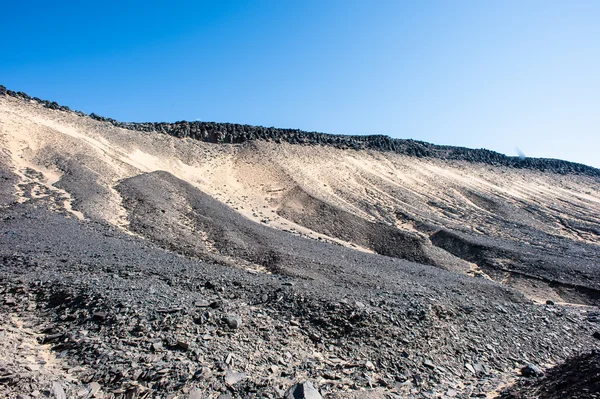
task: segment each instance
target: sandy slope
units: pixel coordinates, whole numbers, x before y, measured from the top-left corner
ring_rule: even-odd
[[[35,185],[61,194],[67,210],[79,218],[103,220],[127,230],[128,219],[115,186],[122,180],[146,172],[164,170],[204,191],[251,219],[290,232],[371,251],[374,247],[364,242],[349,242],[343,237],[323,233],[322,229],[282,217],[289,205],[300,215],[307,205],[299,198],[310,198],[372,222],[383,223],[427,242],[430,234],[441,227],[477,236],[497,238],[541,249],[554,248],[564,240],[581,243],[597,249],[600,240],[600,182],[595,178],[573,175],[565,176],[529,170],[518,170],[479,164],[410,157],[391,153],[345,150],[322,146],[305,146],[258,141],[239,145],[213,144],[187,139],[178,139],[162,134],[130,131],[71,113],[49,110],[36,103],[29,103],[10,97],[0,97],[0,137],[3,151],[10,156],[13,170],[21,178],[20,187]],[[473,261],[445,253],[438,265],[457,271],[480,271]],[[289,197],[295,193],[303,193],[296,199]],[[40,172],[26,174],[27,170]]]
[[[514,369],[532,361],[543,367],[595,347],[592,306],[600,303],[600,181],[596,178],[407,156],[384,152],[256,141],[238,145],[214,144],[116,128],[111,124],[0,95],[0,200],[3,222],[0,243],[3,325],[9,325],[13,316],[31,313],[51,324],[43,334],[66,359],[87,366],[80,382],[52,366],[32,375],[31,391],[55,378],[69,392],[89,393],[96,381],[114,397],[197,388],[216,398],[219,392],[268,392],[276,398],[296,379],[313,379],[329,397],[359,397],[372,387],[407,397],[439,397],[455,389],[465,396],[488,394],[515,376]],[[0,363],[0,375],[11,374],[7,393],[22,392],[15,375],[24,367],[18,356],[4,356]],[[248,371],[249,379],[237,384],[226,384],[229,368]],[[232,331],[222,324],[231,311],[244,317],[242,327]],[[496,281],[517,289],[540,302],[551,300],[579,306],[538,305]],[[44,354],[49,349],[27,339],[34,352]],[[10,341],[0,340],[0,352],[9,354]],[[10,333],[31,335],[15,327]],[[317,242],[332,242],[358,251]]]
[[[10,152],[16,172],[28,167],[40,170],[53,184],[63,172],[51,159],[54,154],[86,160],[79,162],[97,174],[101,184],[111,187],[119,180],[144,172],[164,170],[195,185],[237,208],[242,213],[257,220],[266,217],[276,220],[281,219],[273,214],[285,193],[297,186],[318,198],[360,216],[373,220],[384,218],[391,222],[395,219],[399,228],[412,229],[409,223],[404,223],[393,215],[396,211],[489,232],[494,228],[485,222],[494,212],[473,199],[468,192],[490,196],[490,201],[519,209],[524,202],[537,204],[547,216],[564,217],[562,204],[572,204],[568,217],[586,216],[593,223],[600,223],[600,182],[589,177],[561,176],[525,170],[511,170],[461,162],[453,163],[368,151],[352,151],[323,147],[310,147],[259,142],[248,145],[216,145],[172,138],[164,135],[133,132],[72,114],[45,109],[37,104],[24,104],[19,100],[6,97],[0,100],[0,126],[4,150]],[[595,243],[600,242],[600,236],[575,232],[556,221],[549,223],[533,215],[518,221],[551,234],[563,235]],[[453,218],[431,202],[464,208],[470,216],[468,220]],[[117,196],[112,199],[117,207]]]

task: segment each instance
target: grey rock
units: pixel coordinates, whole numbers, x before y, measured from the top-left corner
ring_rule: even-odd
[[[229,328],[236,329],[240,328],[242,324],[242,319],[240,316],[236,315],[229,315],[224,318],[225,322]]]
[[[539,368],[536,365],[532,364],[528,364],[521,369],[521,374],[525,377],[535,377],[540,376],[543,374]]]
[[[190,392],[188,399],[204,399],[204,397],[202,393],[199,389],[195,389]]]
[[[434,364],[429,360],[425,360],[423,363],[424,366],[430,368],[430,369],[434,369],[436,368],[435,364]]]
[[[67,397],[63,388],[61,384],[60,383],[55,381],[52,385],[52,392],[55,398],[58,399],[67,399]]]
[[[231,370],[227,370],[225,377],[225,382],[226,384],[231,386],[243,380],[243,379],[247,378],[247,373],[240,372],[236,372]]]
[[[284,399],[322,399],[321,394],[314,387],[310,381],[307,381],[302,383],[298,383],[289,388],[284,395]]]
[[[200,300],[195,302],[195,306],[200,307],[209,307],[211,303],[209,301],[205,300]]]
[[[100,392],[101,387],[99,383],[95,382],[91,382],[89,385],[90,396],[93,397]]]

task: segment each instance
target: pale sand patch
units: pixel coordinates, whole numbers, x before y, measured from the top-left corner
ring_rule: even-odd
[[[286,193],[298,186],[313,197],[371,221],[384,220],[400,229],[415,232],[414,224],[397,218],[396,212],[406,213],[424,222],[462,229],[469,228],[482,234],[505,234],[486,221],[494,216],[493,212],[480,206],[467,198],[454,188],[466,189],[489,197],[500,203],[521,209],[527,204],[534,204],[550,217],[563,218],[567,210],[573,218],[584,218],[590,223],[600,224],[600,183],[593,178],[547,174],[535,171],[503,168],[486,165],[418,158],[374,151],[341,150],[332,147],[294,145],[283,143],[257,142],[240,145],[230,145],[203,143],[190,139],[179,139],[161,134],[130,131],[74,114],[49,110],[37,105],[10,98],[0,99],[0,132],[6,138],[3,148],[22,156],[12,157],[15,170],[26,166],[44,173],[50,187],[60,176],[35,162],[35,155],[45,147],[51,145],[65,156],[83,155],[109,166],[107,171],[93,164],[85,164],[104,177],[100,183],[111,189],[113,196],[106,221],[127,229],[126,213],[114,188],[119,181],[144,172],[164,170],[192,184],[252,220],[265,223],[271,227],[346,245],[351,245],[309,230],[277,215],[277,210]],[[533,216],[523,222],[549,234],[558,235],[599,245],[599,236],[577,233],[559,223],[548,223]],[[443,207],[464,210],[468,217],[459,217],[444,211]]]

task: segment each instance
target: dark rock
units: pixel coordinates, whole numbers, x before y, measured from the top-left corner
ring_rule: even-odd
[[[423,363],[424,366],[431,369],[435,369],[436,368],[435,364],[434,364],[429,360],[425,360]]]
[[[539,368],[536,365],[532,364],[528,364],[521,369],[521,374],[525,377],[537,377],[542,375],[543,374]]]
[[[555,305],[555,302],[554,301],[549,299],[550,300],[546,300],[546,304],[549,305]]]
[[[178,341],[177,344],[178,347],[184,350],[188,350],[190,349],[190,345],[189,342],[183,341]]]
[[[237,329],[241,327],[242,325],[242,319],[240,316],[236,315],[229,315],[224,318],[224,321],[229,328],[233,329]]]
[[[587,317],[587,320],[590,322],[596,323],[600,323],[600,312],[590,312]]]
[[[219,300],[211,302],[209,306],[214,309],[219,309],[223,306],[223,302]]]
[[[94,319],[99,320],[97,321],[102,321],[106,320],[107,316],[107,312],[103,311],[96,311],[98,312],[94,312],[93,315]]]
[[[242,143],[254,140],[260,140],[280,142],[282,141],[298,145],[326,145],[341,149],[389,151],[419,158],[428,157],[449,160],[458,160],[523,169],[529,169],[566,174],[570,173],[599,177],[600,170],[586,165],[556,159],[536,158],[523,158],[516,156],[509,156],[486,149],[473,149],[433,144],[409,139],[397,139],[382,135],[354,136],[301,131],[297,129],[283,129],[271,127],[196,121],[192,122],[184,121],[169,123],[162,122],[136,123],[121,122],[91,113],[89,117],[96,120],[110,123],[114,126],[136,131],[165,133],[178,138],[190,138],[206,142],[219,143]],[[25,93],[8,90],[2,86],[0,93],[28,100],[33,99]],[[68,107],[60,106],[53,101],[35,100],[49,108],[68,111]],[[74,112],[85,115],[79,111]]]
[[[593,338],[599,339],[600,341],[600,332],[598,331],[597,331],[592,334]]]

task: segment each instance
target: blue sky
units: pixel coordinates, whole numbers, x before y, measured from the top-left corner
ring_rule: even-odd
[[[560,158],[600,167],[600,1],[505,0],[471,1],[369,1],[339,0],[219,1],[157,2],[148,1],[98,2],[7,2],[3,4],[0,31],[0,84],[85,111],[125,121],[152,121],[201,120],[244,123],[348,134],[379,134],[475,148],[487,148],[515,156],[517,146],[528,156]]]

